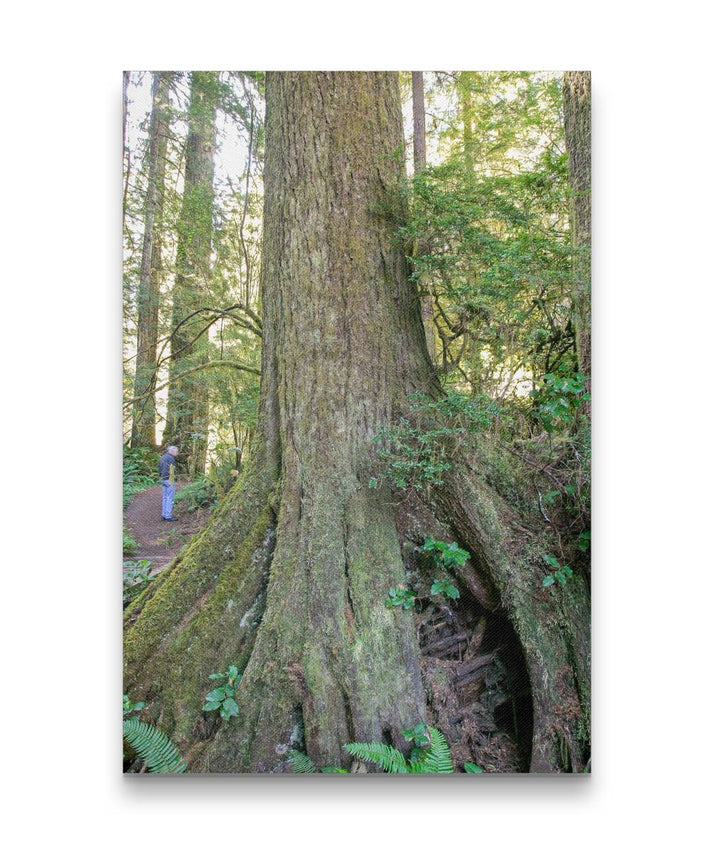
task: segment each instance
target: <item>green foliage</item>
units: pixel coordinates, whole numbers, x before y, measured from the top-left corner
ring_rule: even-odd
[[[313,761],[307,755],[300,751],[295,749],[288,750],[288,758],[293,773],[301,774],[318,773],[335,773],[346,774],[350,771],[342,767],[330,765],[324,766],[318,770]]]
[[[466,762],[464,765],[465,772],[471,774],[483,774],[484,770],[479,766],[471,762]]]
[[[436,559],[447,569],[451,569],[464,566],[470,557],[470,553],[460,548],[456,542],[449,544],[441,540],[432,539],[428,537],[419,550],[432,553]]]
[[[547,554],[542,558],[554,571],[543,579],[543,587],[548,587],[554,585],[556,581],[562,586],[565,586],[567,582],[573,575],[572,569],[567,565],[561,566],[557,558],[551,555]]]
[[[306,774],[319,772],[314,763],[307,755],[300,751],[295,749],[288,750],[288,759],[291,766],[292,772],[299,774]]]
[[[400,751],[392,746],[378,742],[345,744],[344,748],[352,755],[364,761],[375,764],[387,772],[398,774],[449,774],[453,772],[452,760],[447,742],[440,731],[423,723],[419,723],[411,729],[403,731],[403,735],[416,745],[411,752],[410,758],[406,759]]]
[[[541,387],[531,393],[536,401],[535,411],[539,420],[548,431],[556,430],[560,427],[572,424],[581,401],[590,399],[590,395],[585,390],[586,376],[579,371],[567,376],[559,376],[553,373],[547,373],[543,375],[543,383]]]
[[[490,392],[514,389],[545,372],[573,369],[573,336],[570,295],[573,287],[572,246],[568,230],[567,158],[562,145],[561,92],[557,75],[524,73],[459,72],[435,81],[438,113],[443,113],[443,163],[428,166],[412,180],[410,218],[398,235],[408,249],[415,280],[435,299],[440,369],[444,373],[462,365],[462,380]],[[435,96],[432,90],[426,93],[431,105]]]
[[[578,549],[582,552],[586,552],[590,549],[591,536],[591,532],[588,530],[584,530],[579,534],[578,539]]]
[[[133,449],[123,446],[123,507],[126,507],[133,495],[147,488],[157,484],[157,475],[155,469],[157,465],[155,450],[147,449]]]
[[[128,695],[123,695],[123,736],[126,741],[147,766],[150,773],[181,773],[185,771],[186,765],[176,746],[166,735],[150,724],[141,722],[137,716],[126,717],[145,708],[145,702],[132,702]]]
[[[400,751],[392,746],[378,742],[360,743],[354,743],[345,744],[344,748],[352,755],[366,762],[373,763],[380,767],[386,772],[400,774],[405,774],[409,772],[408,763]]]
[[[139,711],[145,708],[146,704],[145,702],[137,702],[133,703],[130,699],[128,695],[123,695],[123,714],[126,715]]]
[[[174,774],[183,773],[186,768],[186,764],[176,746],[166,735],[150,724],[140,721],[138,717],[133,717],[123,722],[123,737],[147,766],[150,773]]]
[[[426,485],[442,484],[442,474],[451,468],[445,456],[442,441],[452,432],[448,429],[442,428],[426,431],[413,426],[407,418],[401,417],[396,424],[378,433],[373,441],[377,446],[377,457],[387,465],[383,475],[388,478],[399,488],[404,490],[410,487],[419,489]]]
[[[235,699],[235,693],[237,685],[242,676],[236,666],[231,665],[226,673],[213,673],[208,677],[212,680],[218,680],[222,681],[221,685],[210,691],[205,698],[205,703],[202,709],[206,711],[220,710],[220,716],[226,721],[239,714],[239,709]]]
[[[448,579],[446,578],[442,580],[435,579],[430,591],[431,596],[441,594],[452,599],[459,599],[459,589]]]
[[[190,483],[179,490],[176,498],[178,502],[183,501],[188,512],[192,512],[200,508],[215,505],[217,501],[217,490],[215,484],[204,476]]]
[[[151,561],[145,560],[131,560],[123,562],[123,600],[134,596],[144,589],[148,582],[152,565]]]
[[[416,747],[421,748],[429,745],[431,740],[425,723],[418,723],[413,728],[407,729],[403,729],[402,733],[406,740],[411,743],[415,743]]]
[[[443,484],[443,474],[451,468],[450,459],[454,447],[464,435],[489,427],[499,416],[498,406],[485,396],[473,396],[450,390],[446,396],[436,400],[420,393],[410,396],[413,421],[403,416],[390,427],[379,432],[373,439],[377,449],[377,458],[386,464],[381,476],[389,479],[396,487],[405,490],[411,487],[418,490],[426,486]],[[370,488],[377,488],[379,479],[374,477],[369,480]]]
[[[399,606],[406,610],[411,609],[418,595],[413,591],[402,586],[391,587],[388,592],[388,597],[385,603],[386,607],[390,608]]]
[[[123,530],[122,534],[123,538],[123,555],[127,555],[131,556],[135,554],[138,546],[137,542],[131,533],[123,523]]]

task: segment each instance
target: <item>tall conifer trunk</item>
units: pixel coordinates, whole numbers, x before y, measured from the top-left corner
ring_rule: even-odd
[[[149,129],[148,182],[145,203],[145,216],[141,268],[138,292],[137,354],[134,384],[134,399],[131,440],[131,446],[156,446],[155,426],[156,420],[155,397],[159,299],[162,258],[162,225],[167,145],[169,129],[169,93],[173,72],[156,72],[153,76],[152,97],[153,101]]]
[[[262,293],[264,337],[259,428],[244,477],[219,506],[208,527],[126,612],[125,689],[132,697],[150,700],[149,713],[182,745],[195,772],[281,772],[288,747],[300,740],[317,765],[348,762],[341,746],[350,740],[400,740],[401,730],[428,718],[413,614],[384,606],[389,587],[406,581],[391,489],[370,487],[372,439],[407,409],[410,393],[442,395],[426,350],[417,292],[408,281],[402,249],[391,239],[403,212],[397,185],[402,176],[402,128],[397,74],[280,72],[267,74],[266,163]],[[452,527],[473,552],[475,569],[464,572],[464,583],[484,606],[507,609],[528,660],[537,730],[533,747],[533,767],[539,770],[575,769],[582,759],[581,710],[571,652],[559,618],[566,606],[537,587],[538,561],[522,557],[523,545],[512,536],[510,511],[460,457],[452,476],[431,504],[431,513]],[[240,715],[226,724],[200,712],[209,674],[232,663],[245,672],[236,694]],[[582,627],[587,591],[581,580],[567,612]],[[534,590],[542,605],[536,622]]]
[[[574,319],[579,370],[587,377],[589,391],[591,371],[591,149],[591,77],[590,71],[570,71],[564,73],[563,86],[563,99],[566,143],[571,191],[571,225],[573,244],[576,249],[574,303]]]
[[[215,118],[218,101],[218,74],[214,72],[192,72],[191,79],[185,176],[182,205],[178,227],[176,274],[172,296],[173,301],[171,351],[167,414],[162,443],[180,445],[190,475],[204,472],[207,444],[208,418],[208,397],[202,371],[178,378],[183,371],[207,359],[205,352],[208,341],[208,331],[204,328],[205,316],[190,317],[196,310],[209,303],[212,246],[214,190],[213,185],[216,138]]]

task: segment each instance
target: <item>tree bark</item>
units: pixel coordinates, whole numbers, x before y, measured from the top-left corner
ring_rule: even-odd
[[[566,143],[571,191],[571,232],[576,255],[575,266],[575,286],[573,298],[578,368],[587,377],[587,389],[590,390],[591,364],[591,76],[589,71],[570,71],[564,73],[563,88],[563,100]]]
[[[417,177],[426,166],[426,137],[424,89],[423,72],[412,71],[413,136],[413,154],[414,173]],[[421,309],[427,349],[430,356],[434,361],[435,344],[433,297],[429,291],[427,283],[419,282],[421,293]],[[420,255],[425,251],[418,242],[412,254]]]
[[[159,300],[162,260],[162,225],[167,145],[169,130],[169,93],[173,72],[156,72],[153,77],[147,174],[148,183],[145,200],[144,229],[140,276],[138,287],[137,351],[133,395],[135,400],[132,419],[131,446],[156,447],[155,427],[156,423],[155,394]]]
[[[215,118],[218,101],[218,74],[214,72],[192,72],[189,109],[184,191],[178,229],[176,274],[173,290],[172,330],[176,330],[171,339],[170,379],[166,423],[163,438],[164,445],[174,444],[180,447],[191,476],[204,471],[207,447],[208,415],[207,389],[201,377],[194,375],[178,376],[207,357],[208,331],[201,328],[200,321],[180,325],[182,321],[206,301],[210,293],[214,190],[213,185],[216,138]]]
[[[284,758],[290,745],[301,745],[318,765],[349,763],[342,745],[350,740],[399,742],[402,729],[428,719],[416,628],[410,611],[386,609],[387,590],[406,581],[391,489],[370,489],[372,439],[400,415],[408,415],[410,393],[442,394],[427,353],[417,291],[409,282],[404,257],[392,235],[404,214],[400,186],[402,130],[397,74],[283,72],[267,74],[266,163],[262,289],[263,339],[260,416],[253,449],[243,477],[217,508],[209,527],[126,611],[125,686],[131,697],[149,700],[149,713],[184,748],[192,770],[199,772],[273,772],[287,769]],[[577,769],[585,753],[578,685],[586,686],[586,651],[571,643],[573,634],[587,638],[586,590],[581,581],[576,593],[550,593],[539,588],[537,546],[513,538],[511,512],[458,454],[449,478],[430,505],[472,551],[475,570],[458,572],[469,592],[489,610],[505,605],[523,647],[532,679],[535,731],[532,766],[537,771]],[[200,712],[209,674],[233,663],[245,673],[235,696],[241,713],[226,725]]]

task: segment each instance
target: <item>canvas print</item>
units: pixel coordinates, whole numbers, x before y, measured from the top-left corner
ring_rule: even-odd
[[[416,775],[585,774],[591,771],[590,522],[590,73],[585,71],[449,71],[413,72],[131,71],[123,74],[123,770],[128,774]]]

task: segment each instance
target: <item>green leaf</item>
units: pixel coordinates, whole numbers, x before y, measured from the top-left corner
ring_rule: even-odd
[[[543,587],[547,587],[552,586],[555,582],[555,578],[551,575],[547,575],[543,580]]]
[[[223,704],[223,709],[227,712],[229,716],[235,716],[239,714],[239,708],[237,704],[234,699],[230,698],[226,698]]]
[[[466,773],[477,774],[481,774],[485,771],[478,765],[471,762],[466,762],[464,766]]]
[[[556,568],[560,568],[559,561],[555,557],[551,555],[545,554],[543,557],[544,561],[549,565]]]
[[[235,665],[231,665],[229,668],[228,673],[229,677],[233,678],[237,678],[239,673],[238,669]]]
[[[373,489],[377,489],[378,482],[376,478],[371,478],[368,484],[369,488]]]
[[[432,586],[430,591],[431,595],[435,595],[441,593],[443,590],[443,585],[436,579]]]
[[[215,702],[222,703],[226,696],[226,690],[225,686],[214,689],[210,692],[205,697],[208,702]]]
[[[447,585],[446,592],[447,596],[453,599],[458,599],[460,594],[458,589],[452,585]]]
[[[226,676],[225,675],[221,673],[214,673],[210,675],[209,674],[209,679],[215,680],[222,679]]]
[[[212,702],[207,702],[203,705],[202,710],[206,711],[210,711],[218,709],[222,703],[219,701],[214,701]]]

